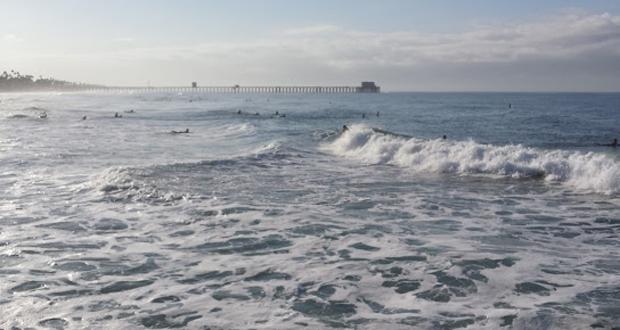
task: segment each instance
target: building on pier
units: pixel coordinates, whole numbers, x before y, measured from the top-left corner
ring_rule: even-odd
[[[361,87],[358,87],[357,90],[358,93],[379,93],[380,91],[380,87],[375,84],[375,82],[370,81],[366,81],[361,83]]]

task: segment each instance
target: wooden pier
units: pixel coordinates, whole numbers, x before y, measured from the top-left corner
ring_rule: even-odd
[[[305,93],[311,94],[334,93],[380,93],[380,87],[371,82],[365,82],[360,86],[242,86],[238,85],[230,86],[199,86],[193,82],[191,86],[183,87],[97,87],[86,90],[94,93],[114,92],[145,93],[242,93],[246,94],[261,93],[273,93],[282,94]]]

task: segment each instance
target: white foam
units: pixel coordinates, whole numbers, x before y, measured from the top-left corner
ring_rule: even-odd
[[[517,145],[496,146],[478,143],[474,141],[428,140],[409,138],[383,133],[362,125],[355,125],[324,147],[336,155],[357,159],[368,164],[393,164],[416,172],[427,173],[444,173],[462,175],[484,175],[517,178],[541,178],[549,182],[559,182],[581,190],[607,194],[614,194],[620,192],[620,163],[605,154],[590,152],[576,152],[557,150],[545,150]]]
[[[256,132],[256,128],[253,124],[249,123],[242,123],[238,124],[231,124],[224,127],[225,130],[231,132],[252,133]]]
[[[276,154],[282,150],[283,144],[278,141],[272,141],[270,142],[262,145],[256,148],[252,153],[254,157],[259,157],[267,155],[271,155]]]
[[[89,183],[98,190],[102,192],[107,192],[119,190],[139,189],[139,186],[133,179],[126,168],[118,167],[114,167],[105,170],[102,174],[96,175]]]

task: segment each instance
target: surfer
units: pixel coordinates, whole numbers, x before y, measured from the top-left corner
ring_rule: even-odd
[[[343,125],[342,130],[342,132],[345,132],[349,130],[350,129],[346,126],[348,125]]]
[[[237,113],[239,115],[243,114],[242,113],[242,110],[238,110]]]
[[[380,112],[378,110],[376,113],[376,117],[379,117],[380,116]]]
[[[114,118],[122,118],[122,114],[121,116],[117,111],[114,116]]]
[[[443,137],[443,140],[445,140],[447,139],[447,135],[443,135],[442,139]]]
[[[47,118],[47,114],[44,110],[39,116],[39,118],[43,119]]]
[[[82,120],[86,120],[87,118],[86,114],[85,116],[82,117]]]
[[[172,129],[171,134],[185,134],[190,133],[189,129],[187,127],[185,131],[177,131],[173,130]]]

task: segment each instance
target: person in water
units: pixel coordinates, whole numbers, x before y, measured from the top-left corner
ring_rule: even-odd
[[[122,118],[122,114],[121,116],[117,111],[114,116],[114,118]]]
[[[614,138],[612,142],[609,146],[614,147],[614,148],[618,146],[618,139],[616,138]]]
[[[174,134],[183,134],[190,133],[189,129],[187,127],[185,131],[178,131],[172,130],[171,133]]]
[[[86,120],[87,118],[86,114],[85,116],[82,117],[82,120]]]
[[[350,129],[346,126],[348,125],[343,125],[342,130],[342,132],[345,132],[349,130]]]
[[[443,137],[443,140],[445,140],[447,139],[447,135],[443,135],[442,139]]]

